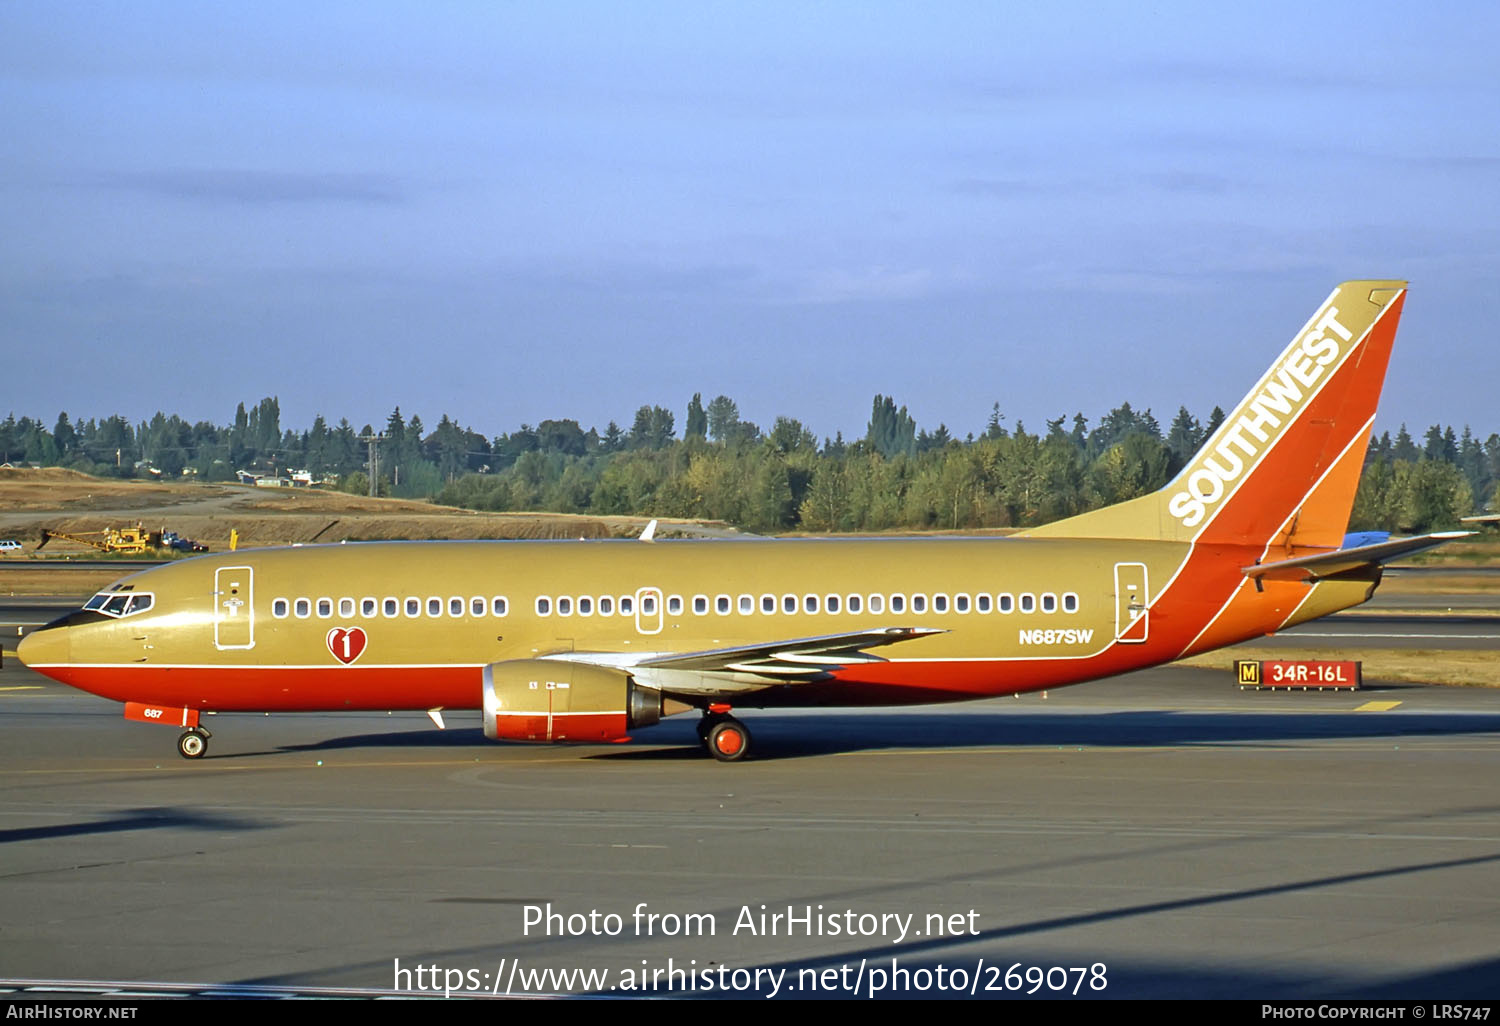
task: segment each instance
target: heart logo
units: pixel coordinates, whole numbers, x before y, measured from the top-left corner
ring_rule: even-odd
[[[326,637],[327,646],[333,656],[346,666],[358,659],[366,645],[367,637],[363,629],[357,626],[350,628],[335,628],[330,630]]]

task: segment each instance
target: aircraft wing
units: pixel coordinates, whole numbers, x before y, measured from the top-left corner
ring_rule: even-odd
[[[1343,574],[1373,569],[1395,558],[1426,550],[1473,533],[1461,531],[1442,532],[1331,551],[1267,563],[1262,563],[1242,568],[1244,574],[1254,580],[1315,581]]]
[[[776,684],[826,679],[833,671],[854,664],[886,661],[866,650],[945,632],[935,628],[909,627],[884,627],[846,633],[784,640],[682,653],[596,653],[578,652],[556,653],[544,658],[626,668],[639,683],[669,691],[703,694],[732,694]]]

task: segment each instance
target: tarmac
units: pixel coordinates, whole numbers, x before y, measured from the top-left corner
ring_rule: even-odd
[[[536,747],[485,742],[474,714],[451,713],[442,733],[422,714],[217,715],[208,758],[190,763],[175,755],[175,731],[123,721],[119,705],[69,690],[24,669],[8,651],[0,675],[0,987],[112,986],[130,993],[393,993],[848,997],[1277,998],[1495,998],[1500,983],[1500,690],[1396,686],[1349,692],[1241,692],[1227,670],[1164,668],[1038,695],[904,710],[747,713],[757,757],[722,765],[701,754],[690,717],[669,719],[622,746]]]

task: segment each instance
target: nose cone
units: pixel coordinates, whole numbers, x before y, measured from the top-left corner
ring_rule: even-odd
[[[17,655],[26,666],[35,668],[57,665],[67,665],[71,660],[71,649],[70,630],[65,627],[45,627],[29,633],[22,638],[17,648]]]

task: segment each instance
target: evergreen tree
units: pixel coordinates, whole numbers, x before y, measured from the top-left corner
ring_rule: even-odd
[[[253,454],[249,450],[248,416],[243,401],[237,405],[234,422],[230,432],[229,443],[229,458],[235,469],[241,469]]]
[[[684,439],[706,438],[708,430],[708,417],[701,400],[701,393],[695,393],[689,403],[685,425]]]
[[[1173,421],[1166,439],[1166,444],[1177,467],[1184,466],[1198,450],[1204,441],[1204,435],[1198,421],[1192,417],[1186,407],[1182,405]]]
[[[1466,424],[1457,447],[1457,465],[1469,483],[1472,495],[1476,497],[1487,495],[1489,482],[1483,448]]]
[[[1427,459],[1443,462],[1452,462],[1447,453],[1443,431],[1441,426],[1435,424],[1428,429],[1425,438],[1425,447],[1422,455]]]
[[[668,410],[659,406],[642,406],[637,411],[629,442],[631,448],[657,450],[665,448],[672,440],[674,433],[674,415]]]
[[[993,440],[1006,437],[1007,433],[1002,423],[1005,418],[1000,409],[1000,405],[997,401],[993,406],[983,438]]]
[[[466,467],[467,459],[466,455],[467,441],[464,434],[455,423],[444,413],[434,434],[434,441],[437,458],[436,462],[441,478],[451,484],[462,470]]]
[[[911,455],[916,449],[916,428],[914,420],[908,415],[906,407],[902,406],[898,412],[893,398],[877,394],[873,400],[871,417],[867,429],[866,441],[874,449],[888,458],[901,454]]]
[[[65,412],[61,412],[52,433],[60,458],[65,461],[72,455],[77,446],[77,435]]]
[[[1415,462],[1421,457],[1421,451],[1417,449],[1404,423],[1400,427],[1392,451],[1393,458],[1399,461]]]
[[[740,421],[738,408],[734,401],[726,396],[720,395],[711,400],[706,411],[708,436],[715,442],[726,443],[735,439]]]
[[[600,448],[603,453],[609,454],[621,451],[624,447],[624,433],[616,422],[612,420],[608,423],[605,434],[600,441]]]
[[[1226,419],[1226,415],[1222,408],[1216,405],[1211,412],[1208,422],[1204,424],[1202,437],[1205,439],[1212,438]]]
[[[307,432],[304,449],[306,468],[316,482],[330,471],[333,461],[333,439],[323,416],[320,412],[315,417],[312,428]]]

